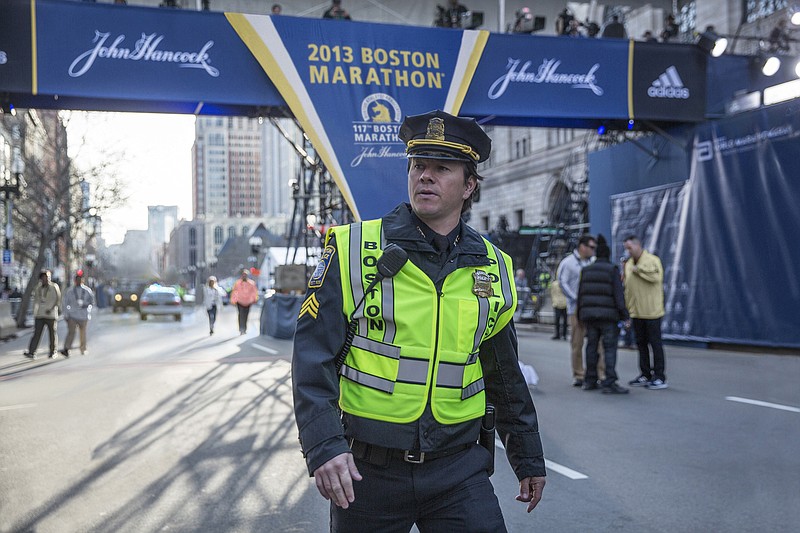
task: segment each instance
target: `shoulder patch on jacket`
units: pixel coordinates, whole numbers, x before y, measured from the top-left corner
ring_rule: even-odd
[[[308,288],[315,289],[322,287],[328,268],[336,250],[333,246],[329,245],[325,247],[320,260],[308,282]]]
[[[302,318],[306,314],[310,315],[312,318],[316,319],[318,315],[319,309],[319,303],[314,293],[312,293],[306,299],[301,306],[299,315],[298,319]]]

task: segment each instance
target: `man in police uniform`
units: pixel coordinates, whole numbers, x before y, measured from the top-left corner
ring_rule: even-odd
[[[511,259],[461,220],[480,185],[476,165],[489,157],[491,141],[476,122],[438,111],[406,118],[398,135],[407,145],[409,204],[401,204],[383,218],[330,229],[321,261],[311,278],[298,320],[292,364],[295,412],[303,454],[320,493],[331,502],[331,531],[408,532],[415,523],[420,531],[506,531],[501,511],[488,475],[494,458],[477,443],[487,402],[495,406],[497,429],[519,482],[518,500],[527,503],[528,513],[539,503],[545,483],[545,468],[535,408],[518,364],[516,333],[511,319],[516,305]],[[408,260],[393,277],[376,277],[376,262],[391,243],[407,251]]]

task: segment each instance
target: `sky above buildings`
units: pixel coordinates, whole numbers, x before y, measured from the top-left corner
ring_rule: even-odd
[[[192,215],[192,184],[191,148],[194,141],[194,116],[138,113],[67,112],[65,116],[69,135],[69,153],[78,167],[85,169],[96,167],[102,161],[112,161],[112,169],[123,183],[128,200],[125,204],[103,214],[103,237],[108,245],[121,243],[128,229],[147,229],[147,205],[178,205],[178,218],[190,219]]]

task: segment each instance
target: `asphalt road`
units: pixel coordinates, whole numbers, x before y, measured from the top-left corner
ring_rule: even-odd
[[[205,312],[189,312],[180,324],[163,318],[141,322],[136,314],[100,313],[90,325],[89,355],[30,361],[21,356],[31,333],[0,345],[0,531],[83,532],[211,531],[216,532],[327,532],[328,509],[307,474],[298,446],[291,405],[290,342],[256,335],[257,313],[251,315],[250,332],[239,337],[232,308],[224,309],[215,336],[208,337]],[[531,390],[537,407],[549,471],[543,502],[530,516],[514,498],[518,485],[500,449],[493,481],[510,531],[730,532],[797,531],[800,487],[800,386],[800,356],[666,347],[669,390],[653,391],[635,389],[627,396],[608,396],[571,387],[567,342],[550,340],[550,333],[519,326],[520,358],[535,367],[541,381]],[[637,374],[636,353],[622,350],[617,369],[625,382]]]

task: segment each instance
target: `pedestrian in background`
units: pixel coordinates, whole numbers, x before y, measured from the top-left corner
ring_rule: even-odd
[[[327,236],[323,256],[310,280],[297,324],[292,362],[295,415],[302,451],[320,494],[331,501],[331,531],[402,532],[417,524],[419,531],[506,531],[501,510],[488,474],[493,464],[492,452],[477,444],[488,402],[495,405],[497,430],[519,483],[517,500],[527,503],[528,513],[539,503],[545,483],[545,467],[534,404],[520,368],[512,316],[516,302],[511,259],[464,222],[461,215],[469,210],[482,178],[477,173],[477,164],[488,159],[492,141],[475,121],[438,111],[406,117],[397,136],[406,143],[409,160],[407,181],[410,204],[401,204],[383,218],[331,228]],[[489,432],[490,448],[494,449],[494,434]]]
[[[557,276],[563,293],[567,301],[567,311],[571,333],[571,362],[574,387],[581,387],[584,382],[583,351],[586,329],[584,324],[580,322],[576,313],[577,295],[581,269],[592,263],[596,247],[596,240],[591,234],[584,234],[579,239],[577,248],[562,260],[557,271]],[[598,368],[600,375],[604,376],[604,362],[601,358]]]
[[[329,19],[346,20],[351,20],[349,13],[345,9],[341,7],[341,0],[332,0],[332,4],[323,14],[323,18]]]
[[[217,313],[223,308],[223,302],[222,298],[224,294],[224,290],[218,286],[216,276],[210,276],[204,288],[203,301],[206,308],[209,320],[209,335],[213,335]],[[241,330],[241,323],[240,325],[240,332]]]
[[[49,336],[49,358],[55,358],[57,342],[57,334],[55,326],[59,315],[61,303],[61,293],[59,287],[52,282],[50,270],[43,270],[39,276],[40,285],[35,289],[33,297],[34,303],[33,313],[35,322],[33,335],[30,341],[28,350],[24,352],[25,356],[35,359],[38,346],[43,329],[47,328]]]
[[[628,383],[632,386],[643,386],[652,390],[664,389],[668,387],[665,372],[665,359],[661,334],[661,320],[665,313],[664,303],[663,268],[659,257],[645,250],[637,236],[631,235],[625,239],[624,246],[631,258],[625,262],[624,272],[625,300],[632,320],[639,356],[640,375]],[[649,350],[652,349],[652,365]]]
[[[567,340],[567,300],[561,288],[558,277],[552,283],[550,287],[550,296],[554,314],[554,322],[555,330],[552,339],[556,340],[561,339]]]
[[[87,351],[87,326],[91,318],[91,312],[95,302],[93,290],[83,284],[83,270],[78,270],[74,277],[74,285],[65,291],[63,307],[68,329],[63,349],[59,352],[67,358],[74,339],[76,328],[79,332],[79,346],[81,354],[85,355]]]
[[[582,269],[578,290],[577,309],[578,319],[587,327],[586,366],[583,390],[594,390],[598,388],[598,345],[602,342],[605,366],[605,377],[600,384],[603,393],[620,394],[627,394],[629,390],[617,385],[617,375],[615,369],[620,321],[627,322],[629,318],[624,299],[624,293],[619,268],[610,261],[611,252],[603,235],[599,234],[597,240],[596,261]]]
[[[235,282],[230,295],[230,300],[232,304],[236,305],[238,314],[239,333],[242,335],[247,332],[247,322],[251,306],[258,301],[258,291],[256,285],[249,277],[249,273],[246,269],[242,271],[240,279]]]

